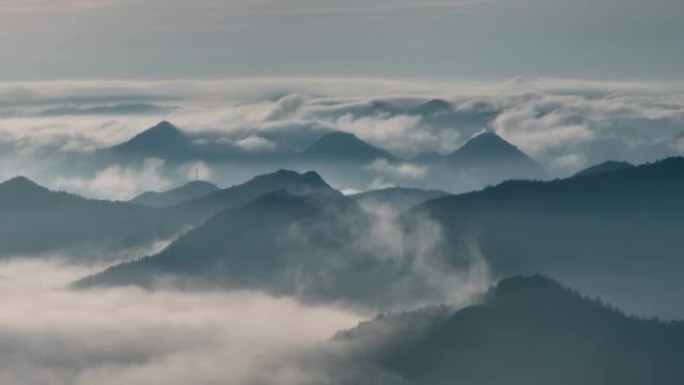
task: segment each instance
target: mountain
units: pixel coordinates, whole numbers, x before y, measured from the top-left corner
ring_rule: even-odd
[[[546,179],[548,175],[545,168],[519,149],[494,133],[486,132],[475,136],[455,151],[444,156],[434,152],[420,154],[411,161],[415,163],[428,167],[429,171],[425,182],[442,189],[461,192],[477,190],[486,186],[495,185],[508,180],[523,180]]]
[[[684,192],[684,158],[670,158],[658,162],[587,177],[548,181],[512,181],[479,191],[430,201],[419,206],[406,216],[427,215],[442,225],[447,250],[463,250],[464,246],[476,241],[496,277],[535,272],[552,275],[572,283],[621,301],[620,306],[631,305],[630,310],[639,310],[649,314],[659,313],[682,314],[672,303],[681,294],[678,273],[684,266],[680,248],[680,229],[684,228],[684,206],[680,203]],[[455,253],[453,257],[455,264],[461,258]],[[633,285],[637,281],[653,285]]]
[[[152,207],[169,207],[191,200],[197,199],[219,190],[217,186],[211,183],[204,181],[194,181],[174,189],[162,192],[146,192],[129,201],[132,203]]]
[[[152,157],[164,159],[191,159],[195,151],[194,150],[191,138],[177,127],[166,121],[164,121],[146,130],[125,142],[103,151],[109,154],[113,155],[148,158]]]
[[[495,133],[485,132],[474,137],[468,141],[460,148],[454,152],[446,156],[446,159],[449,164],[462,168],[474,170],[480,173],[509,174],[510,179],[519,178],[532,178],[544,175],[544,170],[540,165],[515,146],[506,141]]]
[[[415,107],[411,112],[416,115],[427,116],[445,113],[453,110],[453,105],[450,103],[442,99],[432,99]]]
[[[92,251],[97,247],[106,250],[144,246],[161,239],[167,239],[177,234],[186,226],[196,223],[197,217],[187,213],[181,215],[173,212],[143,207],[127,203],[91,200],[61,192],[53,192],[23,177],[18,177],[0,184],[0,209],[3,213],[0,217],[0,257],[32,255],[49,252],[70,255],[78,251],[90,252],[89,258],[96,258]]]
[[[356,373],[361,376],[337,383],[369,383],[370,366],[385,376],[375,375],[386,381],[376,383],[436,385],[450,384],[507,385],[562,385],[647,384],[672,385],[684,382],[684,368],[680,364],[684,348],[684,323],[641,319],[629,317],[597,300],[590,300],[550,279],[540,276],[517,276],[502,281],[488,292],[480,303],[449,314],[444,308],[429,309],[418,312],[387,316],[362,324],[358,328],[338,334],[332,344],[344,344],[341,362],[327,365],[330,372],[339,374],[334,378],[345,378],[341,373]]]
[[[426,190],[410,188],[386,188],[388,189],[375,190],[357,194],[351,196],[355,201],[362,205],[387,207],[391,208],[394,212],[399,213],[403,212],[418,204],[434,199],[441,198],[450,195],[449,193],[435,190]]]
[[[0,184],[0,207],[4,210],[20,212],[20,211],[53,206],[62,201],[71,201],[76,199],[76,197],[61,193],[54,193],[23,176],[19,176],[6,181]]]
[[[354,134],[339,131],[327,134],[318,140],[301,154],[300,157],[305,160],[322,161],[343,161],[366,164],[374,161],[378,159],[385,159],[389,161],[396,161],[397,157],[384,150],[371,145],[360,139]]]
[[[263,195],[283,190],[295,193],[320,193],[334,195],[340,194],[326,183],[316,172],[299,173],[281,169],[276,172],[257,176],[242,184],[219,190],[196,199],[187,201],[180,205],[181,209],[198,210],[212,214],[216,213],[226,208],[241,206]]]
[[[596,175],[608,172],[617,171],[627,169],[634,167],[635,166],[627,162],[613,161],[608,161],[603,163],[598,164],[585,169],[573,175],[575,177],[580,177],[587,176]]]
[[[150,158],[157,158],[162,159],[171,164],[180,164],[192,161],[221,162],[234,161],[247,162],[282,161],[292,157],[293,153],[287,150],[278,148],[253,151],[235,142],[228,141],[220,132],[211,131],[187,133],[167,121],[163,121],[158,124],[146,130],[123,143],[96,152],[95,160],[103,164],[119,163],[117,164],[138,163],[142,160]]]
[[[363,275],[372,269],[360,260],[353,263],[354,255],[345,254],[353,229],[343,218],[363,218],[362,212],[354,202],[342,195],[294,193],[279,191],[258,198],[242,207],[224,210],[173,243],[159,254],[111,268],[100,274],[86,278],[78,283],[80,287],[136,284],[147,287],[154,287],[158,279],[182,286],[219,287],[263,290],[276,295],[295,295],[308,299],[346,299],[356,296],[370,296],[370,286],[378,283],[371,280],[363,282]],[[366,267],[366,272],[358,270],[362,266]]]
[[[85,288],[103,286],[134,285],[153,288],[160,284],[192,289],[221,288],[264,291],[273,295],[294,296],[306,302],[338,303],[365,309],[384,309],[411,305],[442,294],[442,285],[426,268],[414,274],[416,249],[424,250],[424,245],[409,237],[392,239],[392,245],[377,235],[388,230],[389,224],[367,212],[352,199],[334,190],[293,192],[281,190],[259,197],[240,207],[227,208],[178,239],[160,253],[135,261],[115,266],[101,273],[86,278],[76,283],[76,287]]]

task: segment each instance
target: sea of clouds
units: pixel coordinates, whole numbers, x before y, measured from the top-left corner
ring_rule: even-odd
[[[323,306],[305,306],[290,298],[276,298],[257,292],[183,292],[167,290],[149,291],[133,288],[81,291],[72,290],[68,287],[74,280],[99,268],[67,265],[57,259],[19,260],[0,263],[0,312],[0,382],[4,384],[27,385],[95,385],[118,384],[145,385],[153,383],[176,384],[245,384],[262,375],[266,368],[314,347],[328,339],[338,330],[355,326],[363,316],[348,310]],[[276,383],[296,383],[307,375],[294,366],[287,370],[289,376]]]
[[[607,160],[624,160],[639,164],[684,152],[684,87],[657,83],[614,83],[553,79],[515,79],[508,82],[487,84],[407,82],[372,79],[254,79],[206,81],[66,81],[0,84],[0,179],[20,174],[41,178],[49,168],[50,159],[67,153],[90,152],[120,143],[165,119],[191,133],[211,133],[214,139],[255,154],[286,150],[301,151],[325,134],[334,131],[350,132],[405,159],[405,164],[373,163],[363,169],[377,174],[378,187],[419,180],[427,171],[410,161],[414,156],[429,152],[448,153],[455,150],[471,137],[485,130],[493,131],[514,144],[544,165],[556,176],[566,176],[582,168]],[[166,189],[173,183],[158,171],[162,166],[158,160],[150,160],[140,167],[128,169],[115,165],[83,180],[45,180],[52,187],[79,191],[91,196],[127,199],[142,191]],[[421,104],[434,99],[445,100],[454,106],[449,112],[421,109]],[[189,180],[199,166],[208,177],[212,172],[204,165],[186,165]]]

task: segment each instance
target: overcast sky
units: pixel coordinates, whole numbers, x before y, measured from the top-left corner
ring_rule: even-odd
[[[684,75],[684,0],[250,0],[0,0],[1,50],[0,81],[44,79],[111,78],[159,79],[252,76],[357,76],[397,78],[500,79],[543,76],[600,79],[682,79]]]

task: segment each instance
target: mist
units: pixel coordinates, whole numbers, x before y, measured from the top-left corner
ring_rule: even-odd
[[[57,259],[27,260],[23,259],[1,263],[0,268],[0,313],[0,383],[20,385],[96,385],[119,384],[144,385],[152,383],[179,384],[246,384],[266,367],[327,340],[338,330],[354,326],[363,316],[347,310],[323,306],[306,306],[290,298],[275,298],[262,293],[245,291],[192,293],[167,290],[147,291],[131,288],[83,291],[74,291],[67,288],[71,282],[99,268],[64,264]]]
[[[562,79],[517,79],[502,83],[441,83],[396,81],[376,79],[250,79],[215,81],[112,81],[21,83],[3,83],[0,87],[0,147],[3,155],[0,176],[5,179],[18,174],[24,174],[48,186],[99,198],[129,199],[142,190],[159,190],[193,179],[192,166],[165,165],[161,168],[149,166],[155,159],[146,159],[137,164],[107,164],[94,169],[81,170],[60,161],[121,143],[163,120],[169,120],[197,140],[224,143],[228,148],[258,157],[281,151],[302,151],[328,132],[338,131],[349,132],[406,160],[401,166],[369,162],[363,169],[364,178],[360,181],[334,168],[318,171],[338,189],[366,190],[385,186],[426,186],[439,181],[440,177],[410,162],[413,157],[426,153],[450,153],[484,130],[494,132],[517,146],[546,167],[552,176],[568,176],[581,169],[608,160],[624,160],[637,164],[681,153],[683,146],[680,133],[684,132],[684,102],[681,85],[650,82],[596,82]],[[209,165],[211,181],[224,186],[241,182],[255,174],[273,170],[276,164],[264,162],[257,164],[237,164]],[[482,184],[464,177],[449,184],[450,191],[457,192],[481,188]],[[422,109],[422,104],[434,99],[444,100],[452,106],[451,110],[440,113]],[[123,181],[120,188],[113,189],[104,179]]]

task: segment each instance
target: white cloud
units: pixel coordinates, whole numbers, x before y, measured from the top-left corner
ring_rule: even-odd
[[[682,152],[673,137],[684,130],[684,88],[655,83],[607,83],[550,79],[536,79],[502,85],[488,84],[413,83],[364,79],[244,79],[212,81],[140,81],[0,83],[0,104],[8,109],[0,117],[0,146],[23,156],[22,161],[12,162],[14,154],[2,163],[0,174],[33,172],[36,166],[30,157],[44,156],[52,151],[89,151],[119,143],[164,119],[192,132],[216,131],[224,141],[252,151],[272,149],[276,146],[300,151],[327,132],[338,130],[350,132],[371,143],[407,158],[423,152],[447,153],[456,149],[468,138],[491,122],[489,127],[547,165],[564,156],[578,153],[590,164],[610,159],[622,159],[638,163]],[[146,116],[81,116],[33,117],[32,113],[53,106],[123,103],[129,101],[178,107],[168,111]],[[414,107],[432,98],[441,98],[454,105],[454,113],[435,116],[421,115]],[[394,113],[382,108],[383,103],[391,105]]]
[[[190,293],[166,291],[149,292],[131,288],[89,291],[72,291],[65,288],[69,283],[93,270],[46,261],[18,262],[0,264],[0,294],[4,300],[0,303],[0,374],[0,383],[18,385],[105,385],[114,384],[147,385],[153,383],[180,385],[240,384],[264,370],[271,361],[276,361],[327,339],[340,329],[354,326],[361,316],[339,309],[303,306],[288,298],[274,298],[254,292],[231,292]]]
[[[369,185],[370,190],[378,190],[396,187],[396,185],[384,179],[380,178],[376,178],[371,182],[370,187]]]
[[[159,191],[171,187],[171,182],[163,174],[164,161],[159,159],[147,159],[140,168],[128,168],[117,165],[110,166],[96,173],[94,177],[90,178],[74,177],[58,178],[57,183],[58,188],[85,196],[105,199],[128,200],[145,191]]]
[[[367,117],[356,118],[351,114],[346,114],[335,121],[333,125],[344,131],[351,132],[363,139],[368,141],[376,145],[380,145],[392,152],[409,153],[415,155],[421,147],[425,146],[425,141],[436,141],[430,132],[420,130],[419,126],[421,121],[421,116],[415,116]]]
[[[250,136],[239,140],[235,142],[236,145],[245,150],[249,152],[260,152],[272,150],[276,148],[277,144],[274,142],[265,138],[257,136]]]
[[[406,162],[398,163],[393,163],[383,159],[379,159],[364,167],[365,170],[369,170],[391,178],[400,179],[419,179],[425,177],[428,171],[428,167]]]

